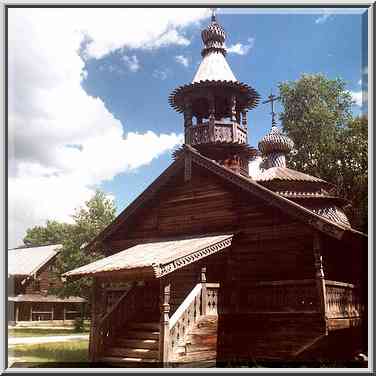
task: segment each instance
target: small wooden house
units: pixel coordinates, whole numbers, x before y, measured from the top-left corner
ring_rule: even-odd
[[[63,299],[48,293],[49,288],[58,288],[62,286],[62,282],[55,272],[56,258],[61,249],[61,245],[49,245],[48,246],[17,248],[8,250],[8,285],[10,290],[8,294],[8,302],[9,322],[16,325],[21,322],[53,320],[71,320],[81,315],[83,311],[82,306],[85,302],[85,299],[78,297],[71,297]]]
[[[255,179],[248,175],[248,162],[257,151],[247,144],[248,121],[246,113],[257,105],[259,96],[254,89],[236,79],[226,60],[225,32],[213,15],[211,24],[202,32],[204,47],[202,53],[203,59],[192,82],[175,90],[170,97],[171,107],[184,114],[185,144],[175,154],[175,161],[100,234],[86,247],[86,251],[102,249],[107,257],[64,274],[69,278],[92,277],[94,281],[90,343],[91,361],[122,364],[130,362],[160,362],[164,365],[198,362],[202,365],[259,360],[294,360],[302,357],[315,359],[317,352],[329,338],[339,338],[337,359],[349,357],[348,347],[364,326],[367,279],[367,239],[365,235],[351,228],[343,209],[344,201],[334,195],[329,184],[321,179],[286,168],[285,155],[291,148],[291,141],[273,125],[272,130],[260,143],[259,148],[268,160],[268,169]]]

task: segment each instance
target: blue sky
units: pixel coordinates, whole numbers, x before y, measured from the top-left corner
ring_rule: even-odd
[[[74,210],[90,198],[98,186],[114,198],[119,212],[138,196],[171,162],[171,152],[182,142],[183,118],[169,107],[168,96],[176,87],[191,82],[201,60],[201,31],[210,21],[210,10],[203,8],[128,9],[124,8],[11,8],[9,12],[9,84],[8,88],[9,142],[9,246],[19,245],[28,227],[45,224],[46,220],[71,221]],[[228,61],[237,79],[254,87],[264,100],[281,81],[297,80],[303,73],[323,73],[330,78],[343,77],[358,104],[353,106],[354,114],[359,114],[363,83],[367,82],[366,68],[362,64],[362,29],[362,9],[303,9],[278,10],[227,8],[217,10],[218,20],[227,32]],[[270,107],[261,104],[249,113],[249,143],[254,147],[271,126]]]
[[[237,79],[249,84],[257,90],[262,98],[266,98],[272,88],[275,92],[279,82],[299,79],[302,73],[323,73],[330,78],[340,77],[346,81],[348,90],[356,92],[361,91],[362,67],[362,15],[358,14],[338,14],[334,15],[304,14],[234,14],[232,9],[217,11],[217,18],[227,32],[226,44],[230,46],[239,43],[250,48],[244,55],[229,52],[227,59]],[[191,81],[201,60],[202,43],[200,33],[203,27],[209,23],[208,18],[196,26],[186,29],[186,35],[191,42],[188,46],[172,46],[153,51],[139,51],[132,49],[113,54],[103,59],[87,62],[88,77],[82,85],[90,95],[99,96],[114,115],[122,121],[125,131],[141,132],[152,129],[158,132],[172,132],[181,133],[183,117],[170,108],[167,99],[172,89]],[[104,190],[115,194],[118,209],[122,209],[151,183],[171,162],[170,153],[166,153],[149,164],[137,169],[130,173],[120,174],[113,179],[100,185]],[[270,107],[261,104],[249,113],[249,143],[254,147],[270,127]],[[135,72],[126,68],[121,57],[125,53],[131,56],[136,56],[139,67]],[[175,59],[177,55],[188,59],[188,66],[184,66]],[[360,106],[353,105],[354,114],[360,113]],[[281,108],[277,104],[277,112]]]

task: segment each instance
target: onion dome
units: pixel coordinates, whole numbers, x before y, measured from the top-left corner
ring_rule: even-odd
[[[273,125],[270,132],[262,138],[258,145],[260,151],[267,157],[267,161],[268,167],[286,167],[285,155],[289,153],[293,149],[294,145],[293,141],[287,136],[283,134],[281,130],[277,126]]]
[[[205,117],[207,110],[205,111],[201,108],[206,99],[202,100],[208,91],[212,91],[218,97],[228,97],[230,92],[236,96],[236,106],[239,111],[246,111],[255,107],[259,102],[260,97],[255,89],[243,82],[238,81],[225,58],[226,52],[224,43],[226,38],[226,34],[223,28],[217,21],[213,13],[211,22],[201,33],[204,46],[201,54],[203,58],[197,71],[191,83],[179,87],[173,91],[169,97],[169,104],[178,112],[184,112],[188,96],[191,103],[194,116]],[[229,106],[230,100],[226,100],[220,107]],[[221,118],[226,114],[216,114]]]
[[[203,57],[209,53],[209,52],[214,51],[221,52],[225,57],[226,53],[226,50],[224,46],[225,41],[226,37],[226,34],[223,28],[216,20],[215,14],[213,13],[210,25],[209,25],[203,30],[201,34],[202,40],[205,46],[201,53]]]

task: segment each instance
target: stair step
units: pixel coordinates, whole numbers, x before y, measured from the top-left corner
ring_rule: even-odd
[[[124,337],[128,339],[151,339],[158,340],[159,338],[159,331],[153,331],[133,330],[129,330],[125,333]]]
[[[147,359],[131,357],[121,357],[107,356],[103,356],[105,357],[101,357],[100,360],[101,362],[112,363],[120,363],[124,362],[125,363],[129,362],[136,363],[157,363],[160,361],[157,359]]]
[[[142,329],[146,330],[159,331],[160,329],[160,323],[158,322],[132,322],[126,327],[132,330],[135,329]]]
[[[149,359],[151,358],[158,359],[159,355],[157,350],[152,349],[136,348],[111,347],[106,353],[106,356],[125,357],[138,358]]]
[[[131,339],[123,338],[117,340],[117,344],[121,347],[131,348],[148,349],[158,349],[159,344],[158,340],[152,339]]]

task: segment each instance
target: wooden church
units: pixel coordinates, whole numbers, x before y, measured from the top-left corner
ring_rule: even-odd
[[[92,361],[122,365],[139,364],[218,366],[253,361],[293,361],[299,359],[317,360],[323,350],[335,349],[334,359],[345,360],[354,349],[354,344],[366,340],[367,252],[367,236],[351,228],[343,208],[347,203],[333,193],[333,186],[324,180],[287,168],[285,156],[293,147],[292,141],[277,128],[274,119],[271,131],[259,142],[259,149],[266,159],[267,168],[255,178],[249,177],[248,164],[258,151],[247,144],[248,123],[246,114],[259,103],[259,94],[248,85],[236,79],[226,60],[225,32],[213,13],[210,25],[202,31],[203,44],[202,61],[192,82],[174,90],[169,99],[172,107],[184,115],[185,144],[174,154],[174,162],[102,232],[86,247],[86,251],[101,249],[106,254],[105,258],[65,273],[66,278],[92,277],[93,281],[92,315],[89,353]]]

